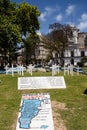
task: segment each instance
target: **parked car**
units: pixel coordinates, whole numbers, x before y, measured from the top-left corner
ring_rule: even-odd
[[[32,67],[32,71],[44,71],[45,73],[45,68],[40,64],[36,64],[38,65],[33,65]]]
[[[40,64],[36,65],[34,65],[34,68],[40,68],[44,67]]]
[[[82,67],[74,67],[73,70],[75,72],[84,73],[84,69],[83,71]]]
[[[55,66],[58,71],[58,69],[61,70],[61,66],[55,65],[57,66]],[[50,68],[51,72],[52,70],[52,65]]]
[[[0,74],[5,74],[7,72],[4,70],[0,70]]]
[[[47,72],[49,72],[53,70],[48,66],[44,66],[44,67],[46,71]]]

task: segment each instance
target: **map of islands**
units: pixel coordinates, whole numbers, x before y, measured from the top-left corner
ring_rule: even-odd
[[[42,94],[26,94],[22,95],[21,105],[20,107],[18,119],[17,124],[16,130],[27,130],[25,129],[30,130],[54,130],[54,128],[52,114],[50,99],[50,95],[48,94],[44,94],[40,93]]]

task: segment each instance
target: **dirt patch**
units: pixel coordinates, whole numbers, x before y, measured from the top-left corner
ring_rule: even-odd
[[[61,116],[58,112],[57,113],[58,109],[64,110],[67,109],[64,103],[62,103],[55,101],[53,101],[51,102],[52,106],[52,111],[54,124],[54,130],[67,130],[66,126],[64,124],[63,119],[62,121]]]
[[[11,127],[13,129],[11,130],[16,130],[17,118],[16,119],[15,118],[14,122]],[[16,118],[18,115],[18,113],[14,113],[16,114]]]

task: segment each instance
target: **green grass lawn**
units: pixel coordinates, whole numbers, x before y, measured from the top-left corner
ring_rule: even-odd
[[[37,93],[49,93],[51,97],[51,101],[53,101],[60,102],[65,104],[67,109],[61,109],[57,111],[56,112],[56,113],[60,113],[61,117],[64,122],[65,126],[66,126],[67,130],[86,130],[87,128],[87,95],[85,94],[83,94],[85,90],[86,88],[87,90],[87,75],[82,75],[81,73],[78,77],[75,72],[74,76],[70,76],[68,75],[64,76],[65,81],[66,85],[66,89],[53,89],[27,90],[18,90],[18,85],[17,83],[19,75],[17,74],[13,75],[15,76],[13,77],[10,75],[8,75],[0,74],[0,81],[1,79],[0,88],[0,130],[15,130],[16,126],[17,118],[21,100],[22,94]],[[34,71],[33,76],[51,76],[51,72],[44,73],[44,72],[35,72]],[[57,75],[59,76],[63,76],[63,72]],[[31,76],[27,73],[26,72],[24,76]]]

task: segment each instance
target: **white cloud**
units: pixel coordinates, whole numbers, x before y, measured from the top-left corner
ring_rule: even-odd
[[[77,27],[81,30],[84,31],[84,29],[87,29],[87,14],[85,13],[84,12],[81,16],[81,18],[79,20],[80,22]]]
[[[55,12],[59,10],[59,7],[57,6],[53,7],[46,7],[45,10],[48,14],[49,15],[50,15]]]
[[[66,14],[69,15],[71,15],[73,12],[75,8],[75,5],[69,5],[66,10]]]
[[[87,14],[85,13],[84,12],[81,16],[81,19],[79,20],[83,21],[87,21]]]
[[[53,8],[47,7],[46,6],[45,10],[49,16],[53,11]]]
[[[81,30],[87,29],[87,22],[80,22],[80,23],[77,27]]]
[[[41,21],[46,21],[46,15],[47,15],[45,11],[43,14],[42,12],[39,18]]]
[[[61,21],[62,19],[62,14],[58,14],[56,17],[57,22],[58,21]]]
[[[46,21],[49,16],[50,16],[55,12],[59,10],[59,7],[57,6],[55,7],[45,7],[45,11],[41,13],[40,17],[39,17],[41,21]]]

